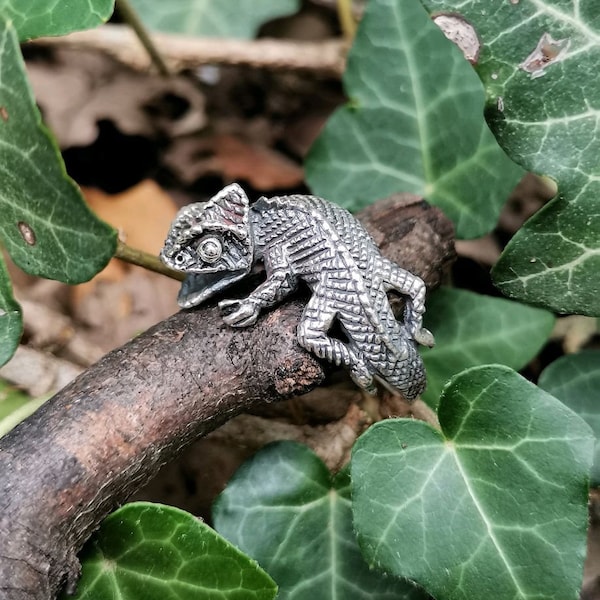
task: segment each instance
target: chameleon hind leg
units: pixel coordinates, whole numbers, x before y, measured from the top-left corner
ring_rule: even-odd
[[[321,298],[317,295],[313,295],[306,306],[297,328],[297,338],[300,345],[320,358],[324,359],[338,366],[343,366],[347,368],[353,381],[359,386],[371,394],[376,394],[377,390],[371,370],[365,362],[356,351],[340,340],[330,337],[328,333],[337,315],[337,311],[328,305],[327,299]]]
[[[406,327],[412,336],[414,340],[421,344],[429,347],[433,347],[435,343],[433,336],[428,330],[422,327],[422,318],[425,311],[425,303],[426,287],[422,279],[403,269],[394,263],[382,257],[383,259],[383,271],[382,276],[386,290],[393,289],[402,294],[408,297],[405,308],[404,321]]]

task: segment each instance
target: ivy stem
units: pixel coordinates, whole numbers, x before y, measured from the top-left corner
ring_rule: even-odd
[[[129,0],[116,0],[116,8],[125,23],[132,29],[147,52],[155,66],[161,75],[167,77],[172,74],[170,70],[155,44],[152,40],[148,31],[142,22],[137,13],[132,6]]]
[[[352,9],[352,0],[337,0],[337,9],[338,17],[341,29],[346,40],[350,43],[353,41],[356,31],[357,26],[354,17]]]
[[[115,257],[120,259],[128,263],[140,266],[152,271],[159,273],[180,281],[185,280],[185,274],[171,269],[163,264],[158,257],[144,251],[137,249],[131,247],[119,240],[116,247]]]

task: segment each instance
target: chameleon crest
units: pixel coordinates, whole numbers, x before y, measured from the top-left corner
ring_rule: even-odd
[[[309,286],[311,295],[297,328],[298,343],[319,357],[347,368],[352,378],[359,386],[372,393],[376,392],[375,379],[412,400],[423,391],[425,384],[424,366],[417,350],[417,343],[433,346],[433,335],[422,326],[426,288],[422,280],[383,257],[371,236],[349,212],[318,197],[297,195],[260,199],[251,206],[245,193],[236,183],[225,188],[208,202],[192,204],[182,209],[174,220],[160,257],[166,265],[187,274],[178,298],[179,305],[186,308],[198,305],[247,275],[256,263],[263,261],[268,278],[245,299],[220,301],[219,305],[226,323],[234,327],[246,327],[255,323],[261,310],[275,305],[297,289],[300,279]],[[407,296],[403,323],[395,320],[387,296],[391,289]],[[346,341],[330,333],[336,325],[344,332]]]

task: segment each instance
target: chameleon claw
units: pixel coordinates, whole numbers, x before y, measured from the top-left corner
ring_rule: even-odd
[[[251,315],[251,316],[241,320],[239,320],[234,323],[229,322],[224,319],[227,324],[233,327],[240,328],[248,327],[254,325],[258,319],[258,315]]]
[[[234,327],[247,327],[252,325],[257,321],[259,313],[259,307],[254,303],[247,299],[245,300],[222,300],[218,305],[223,314],[223,321],[228,325]]]
[[[373,396],[377,396],[378,391],[372,375],[366,365],[358,363],[350,367],[350,376],[355,383],[369,394]]]
[[[435,340],[433,335],[427,328],[422,328],[414,334],[414,340],[420,344],[432,348],[435,344]]]

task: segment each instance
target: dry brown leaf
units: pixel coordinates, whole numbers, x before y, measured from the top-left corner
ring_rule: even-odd
[[[583,586],[580,596],[581,600],[600,600],[600,491],[593,488],[590,492],[589,512],[590,510],[590,524],[588,532],[587,549],[587,553],[584,568]]]
[[[122,133],[152,136],[159,132],[171,136],[181,135],[202,129],[206,122],[204,94],[189,80],[183,77],[164,78],[156,74],[146,74],[133,71],[101,53],[78,50],[55,49],[52,61],[28,61],[27,68],[36,99],[42,109],[45,121],[52,130],[62,148],[90,145],[98,135],[97,122],[101,120],[111,120]],[[187,105],[185,110],[171,114],[167,107],[161,110],[166,100],[176,98]]]
[[[106,351],[126,341],[138,333],[177,310],[176,299],[179,283],[141,268],[113,259],[104,270],[89,282],[73,288],[71,299],[72,312],[77,319],[92,328],[89,337]],[[129,245],[155,255],[160,251],[172,220],[178,210],[171,197],[152,181],[145,181],[123,193],[115,195],[108,195],[98,190],[84,189],[84,196],[96,214],[119,230],[119,237]]]
[[[153,254],[158,254],[161,249],[170,225],[177,211],[177,207],[169,195],[165,192],[154,182],[149,179],[122,193],[114,195],[109,195],[97,189],[84,189],[83,193],[89,205],[96,214],[118,230],[121,240],[131,246]]]
[[[459,256],[470,258],[482,264],[491,265],[495,264],[499,257],[501,252],[500,246],[495,238],[490,234],[480,238],[471,240],[456,240],[455,245],[456,251]]]
[[[542,206],[556,194],[556,187],[550,180],[528,172],[521,180],[511,194],[502,211],[499,218],[499,227],[504,230],[510,233],[514,233],[521,228],[525,221],[538,211]]]
[[[210,518],[210,508],[215,498],[224,488],[231,476],[245,460],[269,442],[283,440],[297,441],[310,447],[325,463],[330,470],[337,471],[348,462],[353,444],[370,423],[369,419],[359,407],[352,403],[341,419],[322,425],[299,425],[251,415],[239,415],[186,450],[176,462],[168,465],[143,489],[138,492],[134,499],[156,501],[173,504],[205,518]]]
[[[56,357],[46,352],[20,345],[17,349],[12,359],[0,369],[0,377],[21,389],[25,391],[34,398],[49,394],[54,394],[68,384],[83,371],[82,367]]]
[[[231,135],[220,135],[215,140],[215,161],[218,170],[222,172],[225,180],[232,181],[240,179],[248,182],[258,190],[266,190],[295,187],[302,183],[304,176],[302,168],[280,153],[264,146],[242,140]]]
[[[562,340],[562,345],[563,349],[566,354],[576,353],[583,349],[590,340],[598,333],[599,329],[598,320],[593,317],[589,317],[581,315],[569,315],[571,316],[559,317],[557,320],[552,335],[553,339]]]
[[[282,141],[286,147],[298,156],[302,157],[306,157],[310,149],[322,131],[327,120],[331,115],[335,107],[329,104],[326,110],[315,110],[307,113],[287,126],[282,134]]]
[[[255,189],[263,191],[286,188],[291,188],[301,185],[304,177],[302,168],[297,164],[282,154],[261,144],[243,140],[230,134],[220,134],[207,138],[194,137],[177,141],[165,157],[166,164],[186,183],[191,183],[204,175],[219,175],[226,181],[246,181]]]

